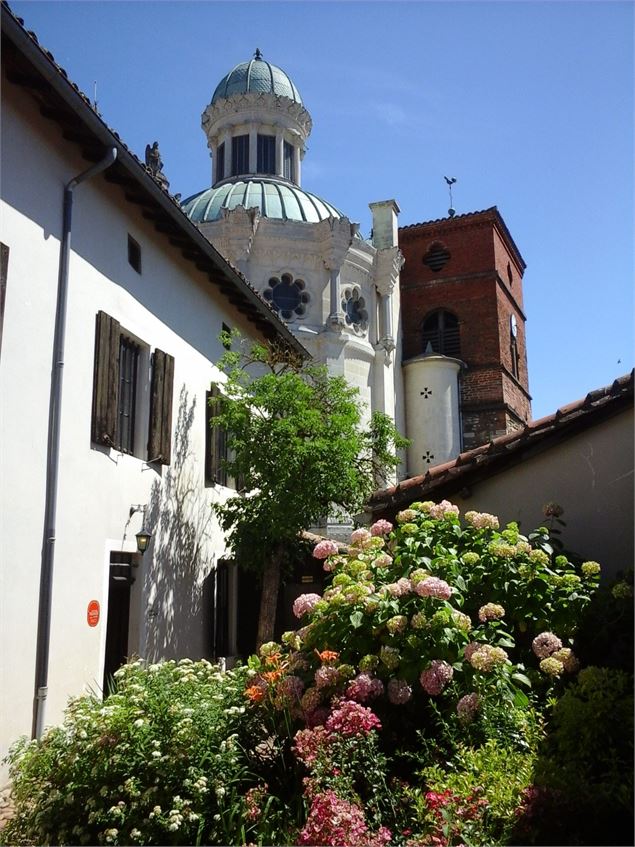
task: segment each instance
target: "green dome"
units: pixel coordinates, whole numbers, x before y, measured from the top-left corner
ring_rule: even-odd
[[[254,177],[256,178],[227,182],[205,190],[186,199],[182,204],[183,211],[193,223],[203,223],[220,219],[224,209],[233,209],[239,206],[247,208],[258,208],[262,216],[268,218],[316,223],[329,217],[340,218],[344,215],[329,203],[293,184],[272,178]]]
[[[213,93],[212,104],[219,100],[228,98],[235,94],[240,94],[248,92],[264,92],[286,97],[302,105],[300,94],[296,87],[289,77],[282,69],[265,61],[262,57],[259,50],[256,50],[255,58],[248,62],[242,63],[233,68],[220,82]]]

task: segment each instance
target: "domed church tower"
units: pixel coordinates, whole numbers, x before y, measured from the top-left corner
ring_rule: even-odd
[[[359,389],[368,414],[376,410],[389,414],[403,433],[403,395],[400,364],[399,274],[404,260],[397,245],[397,203],[391,200],[371,204],[373,219],[373,241],[366,241],[359,235],[359,228],[332,204],[301,188],[301,166],[313,122],[294,83],[282,69],[266,61],[258,49],[253,59],[235,66],[218,84],[201,120],[212,158],[212,186],[185,200],[183,210],[222,254],[244,274],[318,361],[326,364],[331,374],[340,375]]]

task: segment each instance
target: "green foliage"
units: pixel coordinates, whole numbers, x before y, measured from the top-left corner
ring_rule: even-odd
[[[329,376],[325,368],[307,364],[274,347],[255,345],[246,352],[228,351],[220,362],[228,377],[218,402],[219,414],[212,423],[226,429],[230,456],[225,466],[230,475],[241,478],[247,495],[230,499],[227,503],[215,507],[223,528],[230,531],[234,553],[245,566],[260,569],[275,546],[296,546],[298,533],[338,509],[353,513],[359,511],[371,492],[398,463],[395,452],[405,444],[386,415],[374,414],[367,426],[364,422],[357,389],[350,387],[344,379]]]
[[[613,802],[631,809],[633,785],[633,675],[610,668],[588,667],[581,671],[577,678],[554,705],[546,748],[538,776],[539,781],[560,789],[587,791],[591,788]]]
[[[10,767],[16,814],[1,835],[6,844],[219,844],[244,843],[243,789],[252,782],[238,738],[252,722],[244,707],[244,669],[222,673],[207,662],[180,661],[147,666],[139,661],[125,666],[115,673],[116,691],[106,701],[88,695],[69,702],[63,725],[48,730],[40,742],[23,740],[11,752]]]
[[[514,813],[520,802],[523,792],[532,782],[535,752],[518,752],[492,739],[475,748],[462,745],[447,765],[426,768],[421,774],[428,792],[449,792],[465,806],[477,800],[476,816],[465,821],[455,820],[458,825],[457,839],[474,847],[509,843],[514,824]],[[430,818],[424,792],[419,792],[417,807],[423,823]]]

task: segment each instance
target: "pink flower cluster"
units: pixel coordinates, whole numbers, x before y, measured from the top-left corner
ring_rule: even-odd
[[[470,723],[474,718],[479,706],[480,700],[479,696],[475,691],[462,697],[457,704],[457,713],[461,721],[465,723]]]
[[[318,689],[330,687],[336,685],[339,680],[339,673],[337,668],[329,665],[324,665],[316,670],[314,677],[316,686]]]
[[[433,660],[428,668],[424,669],[420,675],[420,683],[423,689],[431,696],[435,696],[441,693],[448,683],[452,680],[454,671],[452,667],[444,661],[440,660]]]
[[[358,528],[351,533],[351,546],[360,547],[364,547],[372,537],[370,531],[364,528]]]
[[[458,516],[460,513],[458,507],[443,499],[439,504],[433,504],[428,507],[428,511],[431,517],[439,520],[444,518],[448,515],[454,515]]]
[[[327,730],[333,733],[338,733],[345,736],[362,735],[368,734],[373,729],[381,730],[381,723],[378,717],[368,708],[356,702],[347,700],[340,700],[327,719],[325,725]]]
[[[358,806],[340,798],[330,789],[313,797],[310,811],[305,826],[301,831],[297,843],[301,845],[348,845],[352,847],[381,847],[389,843],[392,836],[389,830],[383,827],[376,833],[371,833],[368,829],[363,811]]]
[[[391,532],[393,528],[393,524],[386,520],[380,519],[370,526],[370,532],[372,536],[382,536],[387,535]]]
[[[245,815],[249,821],[257,821],[260,817],[262,813],[261,804],[268,791],[268,787],[266,783],[264,785],[252,788],[247,791],[245,797],[246,810]]]
[[[318,725],[313,728],[298,730],[294,737],[294,744],[292,749],[294,753],[305,765],[309,766],[313,764],[324,749],[331,742],[331,735],[324,726]]]
[[[502,648],[493,646],[489,644],[476,644],[476,649],[473,649],[473,643],[466,646],[465,651],[465,657],[475,669],[484,672],[489,672],[496,666],[505,663],[508,658],[506,651]]]
[[[319,595],[312,593],[300,595],[293,603],[293,612],[296,617],[300,619],[304,615],[312,611],[316,604],[321,599]]]
[[[486,513],[481,513],[474,511],[467,511],[464,517],[467,523],[478,529],[499,529],[499,520],[496,516]]]
[[[349,684],[346,690],[346,698],[362,703],[368,700],[382,695],[384,691],[384,686],[382,681],[365,673],[359,673]]]
[[[484,623],[491,620],[498,620],[504,617],[505,613],[505,609],[501,605],[493,603],[487,603],[480,608],[478,614],[479,620]]]
[[[387,690],[388,698],[391,703],[395,705],[400,705],[404,704],[410,700],[412,696],[412,687],[404,680],[395,678],[389,679]]]
[[[388,554],[382,551],[373,561],[373,565],[376,567],[387,567],[392,564],[393,558]]]
[[[325,559],[329,556],[338,553],[338,548],[337,543],[329,539],[324,539],[317,544],[313,551],[313,556],[318,559]]]
[[[534,638],[532,645],[532,650],[537,657],[543,659],[548,657],[553,653],[561,649],[562,647],[562,642],[557,636],[550,632],[543,632]]]
[[[426,597],[433,597],[446,600],[449,599],[452,593],[452,589],[447,582],[436,577],[428,577],[414,586],[414,590],[419,596]]]
[[[403,597],[410,593],[411,589],[411,585],[410,580],[402,576],[397,582],[388,584],[385,587],[386,591],[393,597]]]

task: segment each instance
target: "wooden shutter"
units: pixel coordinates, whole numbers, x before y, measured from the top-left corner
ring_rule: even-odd
[[[227,485],[227,473],[223,463],[227,458],[227,439],[224,427],[212,426],[212,421],[218,414],[218,397],[220,393],[218,386],[212,385],[210,391],[206,392],[206,444],[205,467],[205,480],[207,485]]]
[[[100,310],[96,317],[96,327],[91,438],[94,443],[110,446],[117,446],[117,422],[119,367],[119,350],[121,330],[119,322]]]
[[[169,465],[171,460],[172,403],[173,399],[174,357],[156,348],[153,355],[152,371],[150,417],[148,449],[148,461]]]

